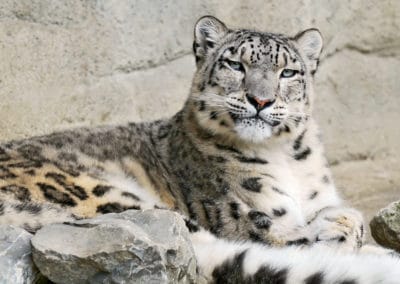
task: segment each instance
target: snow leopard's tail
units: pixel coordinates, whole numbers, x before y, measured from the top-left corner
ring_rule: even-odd
[[[236,243],[218,239],[204,230],[191,235],[200,273],[207,282],[216,283],[301,283],[309,284],[324,283],[350,284],[389,283],[400,283],[400,258],[387,254],[361,253],[346,253],[336,251],[325,246],[305,248],[292,247],[280,248],[269,248],[255,243]]]

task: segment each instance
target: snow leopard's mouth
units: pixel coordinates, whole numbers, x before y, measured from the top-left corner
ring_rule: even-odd
[[[271,120],[265,119],[258,115],[259,114],[249,117],[243,117],[239,115],[231,113],[230,114],[231,118],[233,119],[235,123],[248,124],[248,126],[257,125],[264,123],[267,124],[272,127],[278,126],[280,123],[280,121],[275,120]]]

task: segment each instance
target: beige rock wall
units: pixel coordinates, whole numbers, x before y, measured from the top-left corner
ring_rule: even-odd
[[[365,209],[369,215],[378,205],[396,196],[400,197],[400,122],[400,36],[400,0],[353,0],[345,1],[327,0],[251,1],[213,0],[198,1],[160,0],[149,1],[141,0],[1,0],[0,5],[0,141],[26,137],[72,127],[158,118],[170,115],[180,108],[188,92],[195,63],[191,55],[192,27],[198,17],[205,14],[215,15],[231,26],[252,28],[291,34],[309,27],[318,27],[325,36],[325,47],[317,80],[317,93],[316,114],[324,134],[329,159],[333,163],[338,185],[355,204]],[[373,203],[369,202],[372,195],[375,199]]]

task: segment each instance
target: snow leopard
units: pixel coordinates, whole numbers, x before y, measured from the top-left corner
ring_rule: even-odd
[[[313,82],[323,44],[322,36],[317,29],[308,29],[294,36],[243,29],[231,29],[214,17],[205,15],[195,23],[193,50],[196,62],[196,68],[190,93],[182,109],[170,118],[147,122],[74,129],[21,140],[6,142],[0,145],[0,224],[14,224],[34,233],[44,225],[59,222],[72,222],[101,214],[118,213],[127,210],[159,209],[179,212],[185,220],[191,236],[200,274],[210,283],[396,283],[400,277],[400,260],[385,253],[371,253],[364,245],[365,230],[362,215],[356,210],[346,205],[337,192],[324,152],[317,125],[312,115],[314,97]]]

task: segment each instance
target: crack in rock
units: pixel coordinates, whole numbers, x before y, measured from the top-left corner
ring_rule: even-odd
[[[381,57],[396,57],[400,56],[399,49],[400,51],[400,46],[396,45],[379,47],[380,48],[368,48],[362,47],[348,43],[341,47],[336,48],[335,50],[331,52],[324,55],[321,59],[321,64],[323,64],[326,60],[331,58],[340,53],[341,53],[346,50],[356,52],[365,55],[373,55]]]

